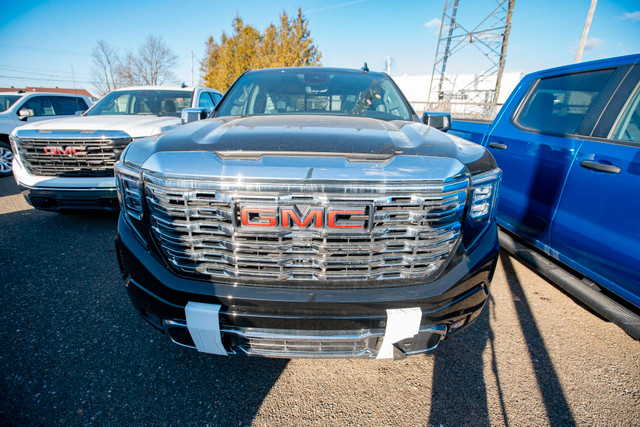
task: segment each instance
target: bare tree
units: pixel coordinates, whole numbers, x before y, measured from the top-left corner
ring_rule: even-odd
[[[90,51],[93,58],[93,65],[91,69],[93,77],[92,83],[97,92],[102,95],[110,92],[118,88],[118,75],[120,67],[120,58],[115,48],[110,47],[104,40],[98,40],[96,46]]]
[[[136,62],[137,61],[136,57],[132,52],[128,52],[126,56],[121,63],[118,69],[118,78],[123,86],[134,86],[143,85],[143,84],[138,77],[136,69],[137,69]]]
[[[160,85],[166,82],[175,80],[175,75],[173,71],[178,59],[177,55],[164,43],[160,37],[149,35],[144,44],[140,45],[136,53],[128,52],[118,71],[119,80],[126,86],[146,85]]]

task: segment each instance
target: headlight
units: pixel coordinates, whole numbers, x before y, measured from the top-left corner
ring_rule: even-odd
[[[502,172],[499,168],[490,172],[472,178],[472,185],[469,215],[474,223],[490,218],[495,210],[497,200],[499,184],[501,179]]]
[[[118,192],[118,197],[121,208],[124,213],[137,220],[141,220],[143,213],[143,200],[142,171],[126,166],[121,162],[117,162],[115,166],[115,175]]]

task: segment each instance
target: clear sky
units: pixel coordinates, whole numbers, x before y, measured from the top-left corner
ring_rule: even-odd
[[[161,37],[178,56],[177,81],[191,83],[191,51],[194,57],[195,81],[199,78],[199,62],[205,54],[205,43],[210,35],[219,40],[222,30],[230,34],[231,23],[236,14],[261,31],[270,23],[277,23],[279,14],[285,9],[291,17],[300,6],[308,20],[312,37],[323,55],[323,66],[360,68],[365,61],[372,70],[383,70],[388,56],[392,60],[391,75],[424,75],[432,72],[444,0],[325,0],[226,1],[206,0],[124,0],[90,1],[59,0],[42,1],[24,0],[20,1],[0,0],[0,87],[46,86],[73,87],[84,88],[92,92],[90,51],[100,38],[123,53],[135,49],[151,34]],[[506,71],[527,72],[573,62],[591,0],[516,0],[507,55]],[[583,61],[640,52],[640,0],[599,0],[595,13]],[[497,0],[459,0],[458,21],[473,26],[489,7],[495,6]],[[479,73],[487,66],[471,48],[460,54],[447,70],[456,73]]]

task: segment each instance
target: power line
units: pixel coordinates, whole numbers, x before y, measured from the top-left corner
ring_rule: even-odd
[[[77,51],[69,51],[58,49],[49,48],[34,46],[18,45],[2,42],[0,42],[0,47],[11,49],[16,49],[24,51],[32,50],[49,52],[62,54],[80,56],[91,56],[88,54],[84,54]]]
[[[18,70],[40,71],[43,72],[52,72],[64,74],[71,74],[69,71],[59,70],[52,71],[48,69],[39,68],[31,67],[27,67],[11,65],[4,65],[0,64],[0,67]]]
[[[5,71],[12,72],[18,72],[22,74],[32,75],[45,77],[56,78],[65,78],[74,77],[69,73],[62,72],[59,74],[51,74],[47,72],[26,71],[17,67],[13,67],[3,66],[0,65],[0,70],[4,69]],[[91,75],[85,74],[79,74],[77,75],[86,78],[91,78]]]
[[[0,75],[0,78],[14,79],[21,80],[30,80],[50,82],[58,82],[73,83],[73,79],[58,79],[46,78],[26,77],[14,76]],[[94,82],[83,80],[76,80],[76,83],[94,84],[92,83]]]

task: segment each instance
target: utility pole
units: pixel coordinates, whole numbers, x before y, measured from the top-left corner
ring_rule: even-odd
[[[73,64],[71,64],[72,79],[73,81],[74,90],[75,94],[78,94],[76,86],[75,77],[73,66]]]
[[[193,60],[193,51],[191,51],[191,86],[194,87],[194,77]]]
[[[574,62],[577,63],[581,61],[582,56],[590,28],[590,27],[595,10],[597,4],[597,0],[591,0],[589,11],[587,16],[578,48]]]
[[[496,80],[495,91],[493,102],[497,105],[499,97],[501,84],[502,84],[502,76],[504,71],[506,59],[507,48],[511,25],[511,21],[513,12],[513,2],[510,2],[507,12],[505,28],[503,35],[503,40],[501,48],[498,71]]]

